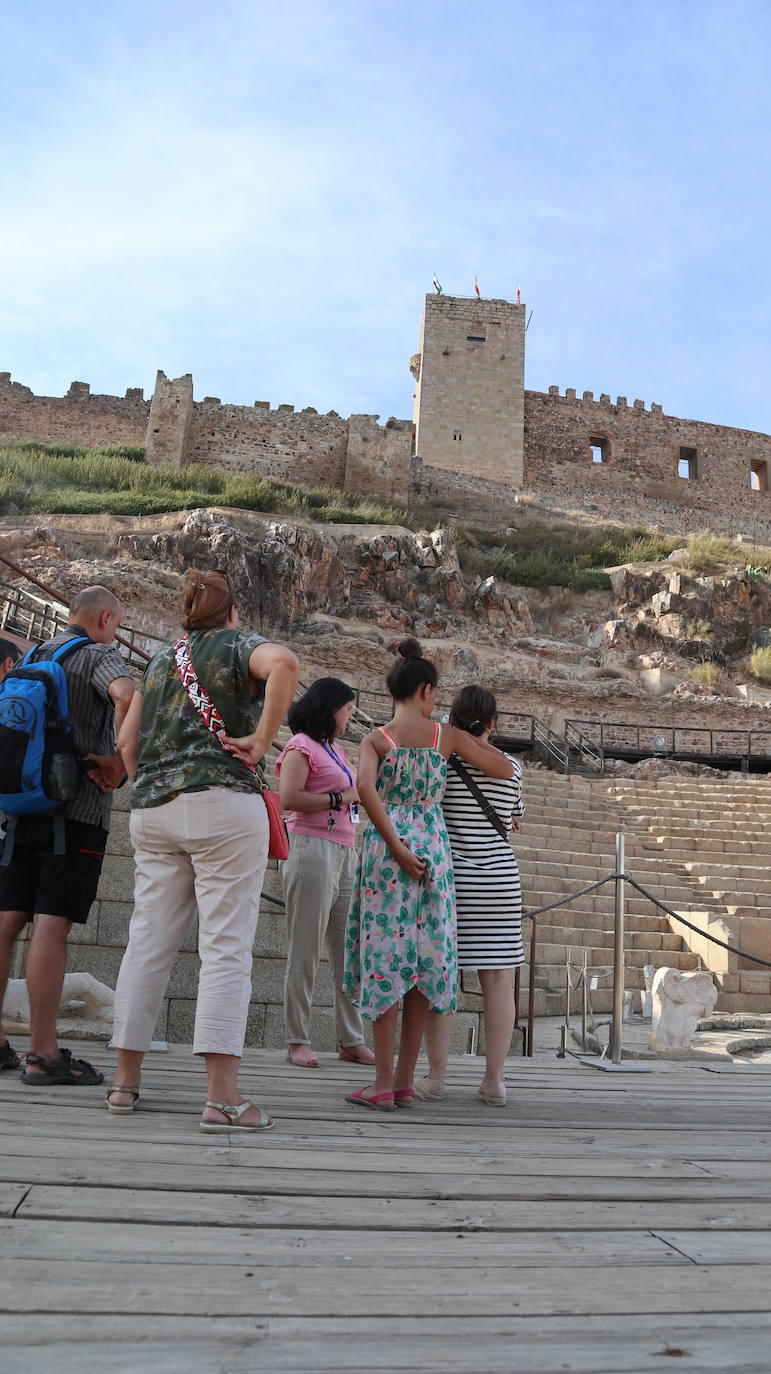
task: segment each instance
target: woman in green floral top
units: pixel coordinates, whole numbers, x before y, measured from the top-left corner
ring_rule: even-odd
[[[118,1049],[115,1082],[105,1095],[109,1112],[126,1114],[138,1100],[140,1068],[153,1031],[176,955],[198,909],[200,970],[193,1048],[206,1059],[208,1095],[200,1126],[206,1133],[266,1129],[273,1124],[266,1111],[243,1100],[237,1085],[251,991],[252,948],[268,848],[268,820],[262,792],[262,761],[293,697],[298,679],[298,661],[288,649],[238,629],[238,614],[226,575],[218,572],[188,572],[184,580],[183,624],[188,636],[153,657],[120,731],[120,749],[134,784],[130,828],[136,863],[135,907],[116,989],[113,1039]],[[217,709],[225,729],[217,735],[205,724],[206,700],[192,701],[199,686]],[[188,668],[187,686],[180,675]]]
[[[418,641],[409,638],[398,645],[398,656],[385,682],[395,702],[395,716],[388,726],[369,734],[361,744],[358,777],[359,795],[370,821],[364,834],[356,885],[347,924],[344,989],[373,1023],[375,1083],[347,1096],[350,1103],[379,1111],[411,1106],[414,1098],[413,1076],[428,1011],[454,1012],[457,992],[454,885],[451,853],[441,805],[446,779],[446,759],[454,751],[492,777],[509,777],[511,765],[501,752],[460,730],[431,722],[439,679],[435,665],[423,657]],[[396,1070],[393,1063],[397,1014],[403,998],[401,1039]]]

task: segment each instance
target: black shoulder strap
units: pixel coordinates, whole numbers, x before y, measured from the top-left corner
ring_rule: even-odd
[[[466,768],[457,755],[453,754],[448,758],[448,764],[460,778],[479,806],[485,817],[503,839],[508,841],[508,831],[495,810],[471,776]]]

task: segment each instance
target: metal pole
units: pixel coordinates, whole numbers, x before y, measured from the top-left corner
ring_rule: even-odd
[[[617,833],[615,843],[615,873],[614,953],[613,976],[613,1011],[611,1045],[611,1059],[614,1064],[620,1064],[622,1057],[622,1035],[624,976],[624,920],[625,886],[623,876],[625,868],[625,838],[623,833]]]

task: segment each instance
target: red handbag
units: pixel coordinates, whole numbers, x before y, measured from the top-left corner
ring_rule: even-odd
[[[224,722],[216,706],[197,678],[189,653],[189,641],[186,635],[174,644],[175,660],[178,674],[192,703],[204,724],[214,737],[221,741],[220,736],[226,732]],[[289,855],[288,836],[279,798],[261,779],[260,793],[266,806],[269,828],[268,859],[286,860]],[[253,774],[256,770],[248,764],[244,764]]]
[[[289,856],[289,844],[288,835],[278,795],[265,786],[262,792],[262,797],[267,809],[269,828],[269,842],[268,855],[269,859],[286,860]]]

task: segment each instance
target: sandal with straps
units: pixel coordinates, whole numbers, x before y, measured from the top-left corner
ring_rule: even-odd
[[[268,1130],[274,1127],[275,1123],[266,1111],[249,1101],[234,1105],[207,1100],[205,1106],[220,1112],[228,1118],[228,1125],[201,1121],[198,1126],[201,1132],[215,1134],[237,1132],[253,1132],[261,1130]],[[251,1107],[259,1112],[259,1121],[255,1124],[240,1124],[240,1118]]]
[[[129,1114],[133,1112],[140,1095],[139,1090],[139,1085],[125,1085],[114,1083],[105,1091],[104,1099],[108,1111],[114,1114]],[[113,1105],[110,1100],[112,1094],[117,1092],[130,1094],[133,1100],[129,1105]]]
[[[73,1085],[90,1086],[101,1084],[105,1075],[87,1061],[73,1057],[69,1049],[64,1048],[53,1058],[47,1058],[28,1051],[25,1057],[27,1066],[33,1064],[40,1066],[42,1072],[32,1075],[26,1067],[21,1076],[22,1080],[29,1085],[36,1086],[73,1084]]]

